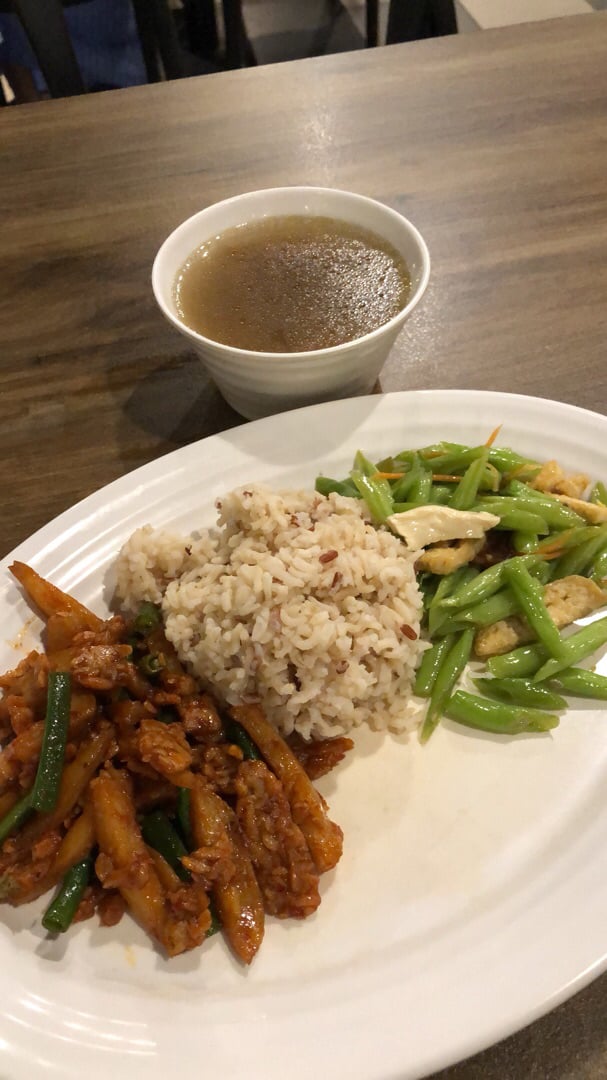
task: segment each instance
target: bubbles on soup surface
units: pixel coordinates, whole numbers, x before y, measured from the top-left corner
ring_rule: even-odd
[[[334,218],[302,216],[279,216],[241,225],[212,238],[192,253],[178,272],[173,289],[179,317],[191,328],[210,339],[242,349],[269,352],[299,352],[331,347],[358,338],[388,322],[406,305],[412,286],[405,261],[387,241],[370,231]]]

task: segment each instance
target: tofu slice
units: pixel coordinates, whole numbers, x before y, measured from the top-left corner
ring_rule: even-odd
[[[577,575],[572,575],[547,584],[544,589],[543,597],[550,615],[559,629],[607,604],[607,595],[593,580]],[[535,636],[524,617],[512,616],[479,630],[475,636],[474,649],[477,657],[484,658],[505,653],[521,644],[534,640]]]
[[[440,575],[446,575],[470,562],[485,544],[484,535],[480,539],[460,540],[453,543],[437,544],[425,550],[416,562],[416,569],[420,571],[424,570]]]
[[[471,511],[461,511],[447,506],[435,505],[423,505],[401,513],[394,514],[387,518],[387,523],[391,530],[403,538],[409,548],[418,549],[432,544],[455,540],[471,540],[483,538],[487,531],[499,524],[500,517],[485,512]]]
[[[567,495],[557,494],[553,496],[591,524],[601,524],[607,522],[607,507],[569,496]]]
[[[590,481],[589,477],[585,474],[574,474],[566,475],[560,465],[554,459],[545,463],[535,478],[530,482],[530,486],[540,491],[556,494],[561,494],[576,498],[581,498]]]

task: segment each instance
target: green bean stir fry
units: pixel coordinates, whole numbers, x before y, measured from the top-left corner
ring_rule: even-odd
[[[538,462],[493,444],[498,428],[484,445],[473,447],[445,441],[416,450],[406,449],[375,464],[358,451],[349,476],[341,480],[318,476],[315,490],[363,499],[376,525],[395,529],[393,517],[427,506],[494,515],[499,520],[474,547],[472,557],[447,571],[434,573],[425,557],[415,564],[424,605],[422,631],[429,644],[418,668],[413,691],[428,702],[419,738],[425,744],[443,715],[470,728],[506,735],[549,731],[559,723],[558,713],[567,707],[566,695],[607,700],[607,676],[575,666],[592,658],[607,642],[607,615],[564,635],[562,628],[607,605],[607,488],[601,481],[592,486],[585,475],[567,476],[556,462]],[[464,669],[473,660],[486,660],[486,667],[472,681],[477,694],[458,687]],[[463,539],[425,546],[426,550],[455,548],[466,543]],[[571,607],[570,594],[578,597]]]

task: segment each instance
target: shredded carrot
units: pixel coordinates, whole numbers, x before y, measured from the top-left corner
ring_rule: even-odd
[[[542,548],[543,547],[539,546],[527,553],[530,554],[539,555],[546,561],[557,559],[567,550],[566,547],[558,546]]]
[[[562,533],[556,538],[542,542],[536,547],[536,553],[542,554],[545,552],[560,551],[564,550],[564,543],[570,536],[574,529],[570,528]]]
[[[388,472],[378,471],[373,475],[378,478],[389,480],[394,480],[402,478],[405,474],[401,472]]]
[[[494,443],[494,442],[498,435],[501,430],[502,424],[499,424],[492,432],[484,445],[487,447],[491,447]]]
[[[435,482],[455,482],[459,483],[463,477],[457,475],[447,474],[433,474],[431,479]]]

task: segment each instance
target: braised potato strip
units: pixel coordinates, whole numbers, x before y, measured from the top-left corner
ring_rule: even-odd
[[[306,774],[321,775],[336,765],[352,744],[347,739],[329,740],[315,747],[300,741],[297,746],[303,765],[257,709],[243,708],[242,728],[232,721],[184,669],[164,634],[159,609],[147,603],[129,624],[119,615],[104,621],[20,562],[12,570],[46,620],[46,653],[34,652],[0,679],[0,827],[7,838],[0,846],[0,900],[20,906],[61,885],[44,924],[51,932],[64,932],[72,919],[88,918],[96,909],[102,926],[115,925],[126,908],[169,957],[198,946],[220,926],[237,958],[249,965],[263,941],[265,914],[303,919],[320,904],[319,875],[336,864],[341,852],[341,831],[327,817],[325,805]],[[61,768],[54,773],[54,808],[43,814],[32,809],[36,778],[45,767],[51,711],[47,714],[47,690],[61,679],[72,695],[62,706],[62,737],[68,736]]]
[[[103,625],[103,621],[75,599],[62,591],[40,576],[32,568],[16,560],[10,567],[11,572],[23,587],[34,605],[48,618],[57,614],[69,614],[74,617],[73,627],[75,632],[82,630],[99,631]]]
[[[337,864],[342,853],[343,834],[340,828],[328,818],[324,801],[312,784],[305,771],[284,740],[268,722],[260,708],[254,705],[244,705],[232,709],[233,717],[242,725],[258,747],[266,762],[281,781],[290,804],[293,818],[305,837],[314,862],[320,873],[330,870]]]
[[[152,937],[161,940],[164,918],[165,896],[150,853],[142,839],[136,816],[128,779],[124,773],[107,767],[91,783],[90,790],[96,836],[99,846],[95,869],[102,884],[118,889],[135,916]]]
[[[246,963],[250,963],[261,944],[264,932],[264,905],[249,854],[233,811],[200,780],[191,791],[190,811],[192,830],[197,849],[189,858],[183,860],[185,865],[194,875],[198,875],[212,892],[224,931],[235,953]]]
[[[51,864],[44,875],[39,877],[39,866],[33,861],[6,871],[3,877],[2,886],[3,897],[15,906],[32,901],[60,882],[67,871],[86,856],[91,850],[95,841],[95,834],[91,806],[85,806],[84,810],[68,829]]]
[[[247,843],[268,913],[283,918],[290,917],[303,918],[315,911],[320,903],[319,878],[303,833],[293,820],[287,799],[280,783],[262,761],[244,761],[240,767],[236,782],[237,799],[236,814]]]

